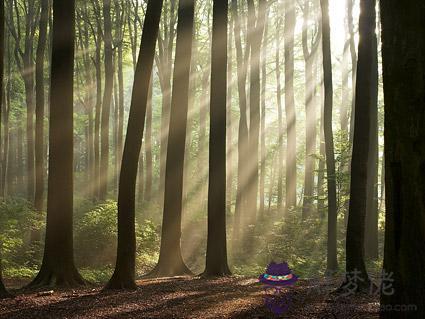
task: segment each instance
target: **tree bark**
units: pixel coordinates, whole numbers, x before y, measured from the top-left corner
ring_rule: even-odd
[[[327,178],[328,212],[328,231],[327,254],[327,273],[331,274],[338,270],[337,253],[337,216],[336,193],[335,164],[333,135],[332,124],[333,94],[331,50],[329,12],[329,0],[321,0],[322,22],[322,36],[323,58],[324,88],[325,88],[324,109],[324,116],[323,120],[326,157]]]
[[[238,12],[238,0],[232,0],[231,5],[231,9],[234,20],[234,29],[237,66],[237,81],[239,105],[240,113],[238,131],[238,144],[237,181],[235,212],[235,217],[233,225],[233,245],[238,242],[240,235],[240,230],[242,215],[245,211],[246,203],[246,198],[244,188],[246,187],[247,183],[246,155],[248,151],[248,135],[247,112],[247,103],[246,80],[247,75],[246,66],[242,45],[241,32],[241,26],[242,20]]]
[[[294,84],[294,33],[296,20],[295,1],[291,0],[286,0],[284,9],[285,11],[284,35],[285,75],[285,104],[286,118],[287,138],[286,161],[286,214],[291,210],[297,207],[297,168],[296,157],[297,153],[296,146],[296,114],[295,107]]]
[[[39,28],[39,37],[36,55],[36,119],[35,142],[35,156],[36,170],[35,179],[36,177],[35,186],[35,196],[34,207],[39,212],[43,210],[44,180],[44,121],[44,110],[45,106],[44,91],[44,62],[47,34],[47,28],[49,13],[49,5],[48,0],[41,0],[41,12]]]
[[[364,259],[365,229],[367,202],[368,204],[369,179],[374,178],[370,174],[371,169],[368,169],[370,158],[375,158],[374,151],[371,150],[371,138],[372,114],[376,114],[377,110],[376,88],[377,77],[373,67],[376,54],[376,36],[375,31],[376,25],[375,0],[361,0],[360,5],[361,11],[359,25],[359,34],[362,39],[359,43],[358,74],[358,79],[356,87],[355,124],[354,130],[353,151],[351,169],[350,198],[346,245],[346,271],[347,275],[346,282],[350,280],[350,276],[356,271],[362,279],[358,284],[357,290],[360,291],[369,289],[370,281],[366,269]]]
[[[379,79],[378,68],[378,61],[377,40],[375,35],[375,37],[372,50],[373,58],[371,69],[372,73],[371,90],[371,98],[370,117],[371,123],[369,145],[368,172],[367,198],[366,215],[365,242],[365,256],[375,260],[379,258],[378,244],[378,219],[379,215],[378,204],[378,171],[379,163],[378,118],[378,83]]]
[[[135,280],[135,263],[136,247],[135,224],[135,190],[136,186],[137,170],[142,143],[146,111],[148,100],[149,86],[152,74],[155,52],[156,43],[158,35],[161,13],[163,4],[163,0],[149,0],[147,7],[138,61],[136,67],[130,109],[129,119],[126,138],[124,146],[123,157],[119,182],[118,207],[118,235],[117,258],[114,274],[107,285],[108,289],[133,289],[136,287]]]
[[[282,24],[282,18],[280,18],[280,11],[278,8],[278,18],[276,28],[276,50],[275,54],[276,58],[276,96],[277,100],[278,122],[278,153],[277,176],[278,181],[277,184],[277,208],[279,212],[282,208],[283,200],[283,151],[284,153],[283,144],[283,137],[284,133],[283,126],[283,117],[282,96],[281,73],[281,65],[280,52],[281,46],[280,31]]]
[[[47,206],[47,215],[45,247],[42,265],[39,273],[30,285],[31,287],[46,286],[77,286],[85,283],[75,267],[73,252],[73,152],[73,85],[74,63],[75,23],[75,1],[53,0],[53,27],[51,96],[50,101],[49,154],[48,197]]]
[[[226,109],[227,73],[227,36],[228,14],[228,0],[213,0],[213,7],[212,51],[211,64],[211,88],[210,111],[210,137],[209,170],[208,211],[208,229],[206,259],[206,266],[202,276],[208,277],[225,276],[230,274],[227,259],[226,226],[226,127]]]
[[[425,128],[424,124],[425,114],[425,57],[425,5],[423,1],[410,1],[404,2],[389,0],[380,2],[382,30],[382,43],[385,110],[385,165],[386,187],[386,224],[384,263],[384,273],[381,300],[381,311],[380,318],[425,318],[425,302],[424,298],[425,274],[422,270],[425,263],[425,223],[423,222],[425,214],[425,151]],[[410,305],[407,311],[397,311],[397,305]],[[391,292],[384,287],[391,283]]]
[[[259,190],[260,196],[260,205],[259,210],[260,216],[264,216],[265,202],[265,188],[266,154],[266,138],[265,134],[266,128],[266,95],[267,73],[267,60],[268,38],[268,20],[269,10],[267,9],[265,20],[264,33],[262,49],[261,58],[261,70],[262,74],[261,79],[261,114],[260,137],[260,147],[261,151],[260,160],[261,165],[260,176]]]
[[[100,164],[101,178],[99,196],[101,200],[105,200],[107,196],[109,175],[109,128],[110,112],[112,100],[114,71],[113,70],[113,60],[112,37],[111,5],[111,0],[105,0],[103,5],[104,27],[104,50],[105,78],[105,85],[103,99],[101,118],[101,151]]]
[[[316,124],[317,126],[316,109],[314,98],[315,92],[315,82],[313,69],[315,60],[321,37],[320,26],[311,49],[309,49],[308,40],[308,21],[310,17],[310,1],[306,0],[304,6],[304,17],[302,38],[303,52],[305,63],[305,98],[306,120],[306,143],[305,166],[304,187],[303,206],[302,217],[304,219],[311,215],[313,207],[315,166],[316,162],[315,158],[317,133]]]
[[[4,99],[3,100],[4,84],[4,59],[5,53],[4,55],[5,49],[5,20],[4,5],[4,1],[0,5],[0,109],[3,110],[2,106]],[[2,262],[1,264],[2,259],[2,255],[0,250],[0,299],[9,296],[3,283],[2,274]],[[2,120],[3,113],[4,112],[0,111],[0,119]],[[3,169],[7,169],[4,166],[5,164],[3,163]],[[9,132],[4,131],[6,135]],[[2,124],[0,120],[0,125]],[[1,126],[0,129],[1,131]]]
[[[176,45],[176,54],[173,79],[173,86],[167,154],[166,162],[165,183],[164,206],[161,243],[159,260],[157,265],[153,271],[148,275],[151,277],[166,277],[191,274],[184,262],[181,253],[181,220],[183,204],[183,187],[185,146],[189,97],[189,86],[194,26],[194,20],[195,0],[180,0],[178,10],[177,40]]]

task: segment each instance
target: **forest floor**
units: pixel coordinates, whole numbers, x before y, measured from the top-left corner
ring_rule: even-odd
[[[102,287],[87,287],[79,289],[51,291],[47,290],[31,291],[15,291],[16,297],[12,299],[0,300],[0,319],[50,319],[111,318],[245,318],[279,318],[265,306],[265,298],[266,292],[256,278],[244,278],[230,277],[210,280],[195,278],[174,278],[138,281],[139,288],[135,291],[114,292],[102,291]],[[292,297],[289,310],[280,316],[283,318],[304,319],[320,318],[324,319],[379,318],[379,297],[370,295],[342,297],[331,293],[342,283],[340,278],[327,278],[318,280],[299,280],[295,287],[285,288],[281,293]]]

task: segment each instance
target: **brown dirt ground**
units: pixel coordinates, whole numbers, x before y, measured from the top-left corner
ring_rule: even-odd
[[[233,277],[207,280],[196,278],[172,278],[138,281],[139,288],[135,291],[114,292],[102,291],[101,287],[86,287],[82,289],[50,291],[46,290],[25,292],[14,291],[17,295],[14,299],[0,300],[0,319],[51,319],[112,318],[255,318],[278,318],[267,309],[264,303],[265,291],[255,278],[239,278]],[[341,279],[322,279],[318,280],[300,280],[295,287],[284,290],[293,296],[293,301],[290,311],[284,314],[281,318],[311,319],[315,318],[322,319],[329,318],[334,319],[379,318],[379,301],[377,296],[353,296],[344,298],[329,294],[341,284]]]

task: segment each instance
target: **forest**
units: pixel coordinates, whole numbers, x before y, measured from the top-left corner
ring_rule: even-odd
[[[339,318],[425,318],[425,4],[420,0],[2,0],[0,12],[0,319],[7,318]]]

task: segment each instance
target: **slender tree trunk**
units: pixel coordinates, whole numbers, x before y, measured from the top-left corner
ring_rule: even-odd
[[[175,37],[175,33],[174,29],[176,16],[175,14],[176,0],[170,0],[170,27],[166,37],[164,39],[164,47],[162,57],[160,59],[160,63],[157,63],[160,74],[161,83],[162,99],[161,127],[160,132],[161,143],[160,144],[160,183],[159,187],[160,193],[159,200],[163,202],[165,186],[166,158],[167,154],[170,118],[171,98],[171,94],[172,86],[171,88],[172,65],[173,49]]]
[[[282,19],[278,18],[276,29],[276,45],[275,43],[276,51],[276,66],[276,78],[277,92],[276,96],[277,100],[278,122],[278,154],[277,177],[278,181],[277,190],[277,207],[280,212],[283,202],[283,151],[284,153],[283,144],[283,137],[284,133],[283,128],[283,117],[282,96],[281,73],[281,61],[280,56],[281,42],[279,29],[280,31],[282,24]],[[280,14],[280,10],[278,10],[278,14]]]
[[[227,80],[227,99],[226,103],[227,109],[227,152],[227,167],[226,190],[226,211],[230,216],[232,209],[232,199],[233,177],[233,155],[234,151],[233,144],[233,119],[232,110],[233,88],[233,48],[232,44],[233,40],[233,32],[234,16],[230,20],[228,40],[228,57]]]
[[[284,7],[285,13],[284,38],[285,48],[285,107],[286,113],[287,135],[286,166],[286,214],[290,210],[295,208],[297,203],[297,186],[296,139],[296,114],[295,107],[294,84],[294,33],[296,20],[295,1],[287,0]]]
[[[34,157],[35,159],[34,152],[34,75],[33,71],[34,67],[33,61],[24,63],[25,70],[30,70],[25,72],[24,79],[25,95],[27,108],[26,121],[26,140],[27,152],[26,163],[27,167],[26,174],[26,179],[27,185],[26,192],[26,196],[29,202],[34,203],[34,197],[35,168]],[[32,57],[28,58],[32,60]]]
[[[30,285],[33,287],[49,285],[62,286],[76,286],[85,283],[74,265],[73,246],[73,155],[73,86],[74,64],[75,20],[75,1],[65,1],[53,0],[53,16],[52,74],[51,89],[50,123],[49,136],[49,169],[46,234],[44,255],[42,265],[39,273]]]
[[[324,119],[323,117],[326,158],[328,194],[328,232],[327,255],[327,273],[331,274],[338,270],[337,253],[337,217],[336,194],[335,163],[332,124],[333,94],[331,48],[330,37],[329,8],[329,0],[321,0],[322,22],[323,69],[324,77],[325,96],[324,101]]]
[[[320,63],[317,63],[316,70],[316,75],[315,77],[317,82],[316,85],[319,91],[318,97],[319,101],[318,102],[316,98],[316,103],[320,105],[320,120],[319,143],[319,154],[320,156],[318,168],[317,189],[317,203],[319,216],[322,220],[325,216],[325,199],[324,184],[326,164],[326,154],[324,136],[324,88],[322,84],[323,76],[317,77],[318,69],[321,69]],[[323,71],[318,73],[323,74]]]
[[[101,171],[100,168],[100,132],[101,120],[102,98],[102,86],[101,63],[101,28],[98,24],[97,31],[97,40],[95,54],[95,60],[94,62],[95,66],[96,88],[96,97],[95,114],[94,137],[94,184],[93,188],[96,200],[100,198]]]
[[[380,318],[425,318],[425,302],[424,298],[425,274],[422,270],[425,263],[425,223],[423,222],[425,214],[424,196],[425,192],[425,143],[425,128],[424,124],[425,112],[425,59],[425,7],[423,1],[410,1],[404,2],[388,0],[379,2],[381,8],[383,69],[385,109],[386,221],[384,272],[381,299],[381,311]],[[405,311],[398,311],[401,304],[409,308]],[[390,283],[392,290],[385,289]]]
[[[371,152],[371,135],[372,114],[376,114],[377,104],[375,89],[373,89],[375,81],[376,72],[372,71],[376,54],[376,38],[375,31],[376,25],[375,0],[361,0],[361,10],[359,26],[359,34],[362,39],[359,43],[358,76],[356,91],[355,124],[353,146],[353,154],[351,170],[350,201],[348,223],[347,228],[346,251],[347,257],[346,270],[347,276],[346,280],[348,284],[353,272],[356,271],[362,279],[358,284],[358,291],[369,289],[370,281],[366,269],[364,259],[364,246],[366,213],[368,198],[368,181],[371,177],[375,180],[369,173],[368,165],[371,157],[375,158],[374,151]]]
[[[44,180],[44,121],[44,110],[45,106],[44,91],[44,62],[47,34],[47,28],[49,13],[49,4],[48,0],[41,0],[41,12],[39,30],[39,39],[36,56],[36,119],[35,142],[35,154],[36,172],[35,176],[36,180],[35,187],[35,196],[34,207],[39,212],[43,210]]]
[[[264,215],[265,203],[265,192],[266,150],[265,125],[266,127],[266,93],[267,71],[267,66],[268,32],[268,15],[269,13],[267,8],[265,22],[263,44],[261,62],[262,75],[261,84],[261,123],[260,130],[261,152],[260,160],[261,164],[260,179],[259,191],[260,195],[260,204],[259,211],[262,217]]]
[[[225,189],[226,179],[226,126],[222,124],[226,122],[226,102],[227,80],[227,35],[228,13],[228,0],[213,0],[213,28],[212,35],[211,80],[210,121],[209,183],[208,200],[208,230],[206,260],[206,267],[203,275],[207,277],[212,276],[225,276],[230,274],[227,259],[226,226],[226,193]]]
[[[308,22],[310,15],[310,1],[306,0],[304,7],[303,29],[302,38],[303,52],[305,63],[305,97],[306,119],[306,144],[305,167],[304,186],[303,207],[302,216],[304,219],[310,215],[313,208],[314,186],[315,169],[316,159],[315,161],[316,147],[317,131],[316,127],[317,123],[316,107],[314,99],[315,95],[315,81],[313,69],[321,37],[321,33],[319,29],[313,46],[310,51],[308,44]]]
[[[5,49],[5,20],[4,5],[4,1],[0,5],[0,109],[3,110],[2,105],[4,100],[3,96],[4,88],[4,59],[5,53],[4,55]],[[2,274],[2,255],[0,250],[0,299],[9,296],[3,283]],[[4,112],[0,111],[0,119],[3,119],[3,113]],[[3,170],[7,169],[6,168],[4,162],[3,164]],[[4,131],[5,134],[8,134],[8,131]],[[1,125],[1,120],[0,124]],[[0,128],[1,131],[1,126]]]
[[[124,148],[119,184],[118,205],[118,236],[117,259],[114,273],[106,287],[112,289],[135,288],[135,267],[136,247],[135,224],[135,190],[136,186],[137,170],[142,143],[149,90],[155,54],[156,41],[158,36],[161,13],[163,4],[163,0],[148,0],[138,61],[136,66],[127,132]]]
[[[168,143],[165,180],[164,209],[160,253],[158,265],[148,276],[165,277],[179,275],[192,274],[184,262],[181,253],[181,224],[183,193],[184,162],[189,96],[189,90],[191,59],[194,25],[195,0],[180,0],[178,10],[177,40],[176,45],[176,54],[173,81],[173,86]]]
[[[251,21],[248,30],[249,34],[248,39],[251,53],[250,64],[250,72],[249,121],[249,152],[248,163],[247,197],[247,211],[246,226],[251,225],[250,228],[253,231],[252,225],[255,225],[257,215],[259,176],[259,150],[260,110],[261,87],[260,78],[260,69],[261,65],[260,61],[262,41],[265,22],[266,2],[262,0],[259,3],[256,17],[254,1],[248,0],[248,15]],[[250,245],[253,241],[246,241]]]
[[[357,73],[357,57],[355,39],[355,34],[353,18],[354,0],[347,0],[347,19],[349,35],[349,44],[351,60],[352,68],[352,95],[351,112],[350,135],[350,145],[352,148],[353,142],[354,131],[355,97],[355,92]]]
[[[101,172],[100,195],[100,200],[105,200],[107,196],[109,175],[109,127],[110,113],[112,101],[114,71],[113,70],[113,61],[112,38],[111,4],[111,0],[105,0],[103,5],[104,25],[104,46],[105,54],[104,52],[105,75],[105,85],[102,108],[101,123],[101,149],[100,168]]]
[[[365,242],[365,256],[375,260],[379,257],[378,246],[378,218],[379,214],[378,205],[378,178],[379,158],[378,125],[378,82],[379,78],[378,69],[378,63],[377,40],[375,35],[372,50],[373,57],[371,69],[372,76],[371,85],[371,89],[370,120],[371,120],[369,144],[368,173],[367,198],[366,215]]]
[[[239,240],[242,215],[245,211],[246,205],[246,199],[245,192],[247,181],[246,157],[248,144],[247,108],[247,102],[246,81],[247,73],[242,46],[241,31],[241,26],[242,20],[238,12],[238,0],[232,0],[231,5],[232,14],[234,18],[234,28],[237,68],[237,73],[238,93],[240,114],[238,132],[238,144],[237,181],[235,212],[235,217],[233,227],[233,243],[236,248],[236,244]]]

